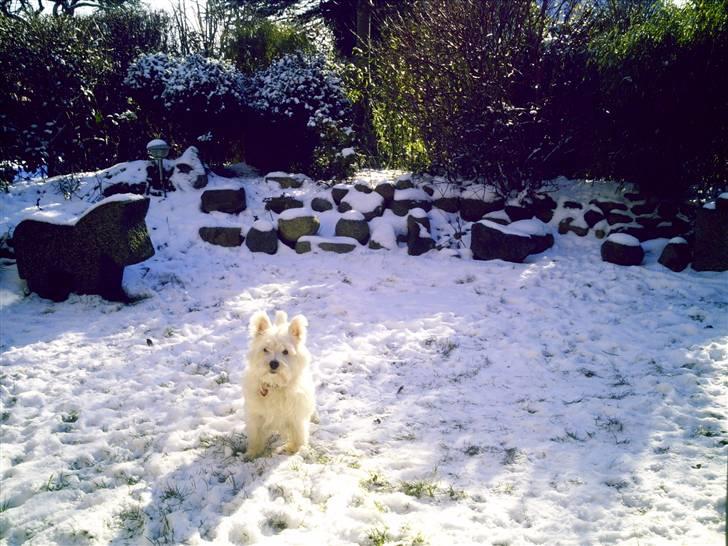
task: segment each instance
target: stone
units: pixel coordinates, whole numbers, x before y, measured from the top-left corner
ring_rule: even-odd
[[[309,236],[304,236],[297,241],[295,249],[298,254],[308,253],[316,249],[328,252],[333,252],[339,254],[352,252],[358,246],[355,240],[345,237],[340,237],[328,238]]]
[[[433,249],[435,244],[429,232],[429,221],[426,216],[423,218],[410,215],[407,218],[407,240],[408,254],[414,256],[421,255]]]
[[[603,220],[604,220],[605,216],[600,212],[594,209],[590,209],[585,212],[583,217],[585,221],[589,228],[593,228],[596,224]]]
[[[589,231],[588,227],[574,225],[573,223],[575,219],[572,217],[566,217],[560,222],[558,226],[558,230],[559,234],[565,234],[570,232],[574,233],[578,236],[583,237],[587,235]]]
[[[544,193],[538,193],[533,196],[531,206],[530,204],[534,216],[544,223],[549,223],[553,218],[555,209],[557,208],[557,203],[552,197]]]
[[[361,213],[366,221],[370,221],[374,218],[382,215],[384,210],[384,199],[377,193],[372,191],[368,193],[364,192],[354,191],[348,193],[342,199],[338,208],[339,212],[344,213],[353,210]]]
[[[619,265],[627,266],[640,265],[644,258],[644,251],[637,238],[621,233],[611,234],[602,244],[600,252],[603,261]]]
[[[383,197],[385,206],[389,206],[394,197],[395,189],[394,185],[390,183],[385,182],[377,185],[374,190]]]
[[[325,212],[333,209],[333,205],[328,199],[317,197],[311,200],[311,207],[313,211],[320,212]]]
[[[658,260],[659,263],[676,272],[680,272],[687,268],[692,258],[692,253],[690,247],[685,239],[681,238],[672,238],[664,248]]]
[[[655,234],[653,229],[649,229],[638,225],[631,225],[627,226],[621,226],[610,230],[608,234],[623,233],[634,237],[641,242],[656,238]]]
[[[140,197],[124,199],[116,196],[102,201],[91,208],[72,224],[53,224],[36,220],[22,220],[15,229],[13,239],[19,276],[27,281],[28,288],[42,297],[56,301],[64,301],[72,291],[79,294],[97,294],[108,300],[119,301],[129,301],[122,287],[123,270],[125,266],[142,262],[155,254],[145,223],[145,217],[149,208],[149,199]]]
[[[294,175],[283,172],[270,172],[265,177],[266,181],[277,183],[280,187],[282,189],[300,188],[307,177],[300,175]]]
[[[102,194],[104,197],[108,197],[112,195],[123,194],[129,194],[144,195],[147,187],[146,183],[141,183],[131,184],[121,182],[123,183],[118,183],[112,184],[103,189]]]
[[[281,214],[278,220],[278,231],[281,241],[294,249],[296,242],[299,238],[304,236],[315,235],[318,231],[320,223],[317,217],[310,214],[303,213],[292,209]]]
[[[460,214],[463,220],[470,222],[476,222],[482,219],[486,214],[503,209],[504,205],[504,201],[501,198],[493,201],[486,201],[478,199],[468,198],[462,198],[460,201]]]
[[[351,211],[338,220],[335,227],[335,236],[348,237],[357,240],[362,245],[366,245],[370,237],[370,229],[368,223],[361,214],[354,211]]]
[[[606,219],[609,225],[620,224],[627,224],[632,222],[632,217],[627,215],[614,212],[610,212],[606,214]]]
[[[206,213],[219,212],[230,214],[238,214],[246,209],[246,195],[244,189],[241,188],[236,190],[230,189],[225,189],[207,190],[202,193],[201,200],[201,210]]]
[[[301,201],[289,196],[282,195],[277,197],[269,198],[266,203],[265,208],[277,214],[280,214],[287,210],[304,207],[304,203]]]
[[[520,263],[524,261],[528,255],[543,251],[548,243],[548,237],[544,236],[537,239],[526,233],[513,229],[509,229],[510,226],[501,226],[485,220],[474,224],[471,231],[471,249],[474,259],[483,260],[500,259],[511,262]],[[553,244],[553,236],[548,233]]]
[[[354,190],[363,193],[368,194],[373,192],[372,188],[366,184],[361,182],[359,183],[355,183],[354,186]]]
[[[342,185],[337,185],[332,188],[331,192],[334,203],[338,206],[350,190],[350,188]]]
[[[606,216],[610,212],[616,210],[621,210],[626,211],[629,209],[625,203],[612,201],[606,201],[594,199],[589,202],[594,205]]]
[[[695,231],[695,236],[692,268],[697,271],[728,271],[728,211],[723,209],[719,211],[717,205],[714,210],[703,208],[696,210]]]
[[[278,247],[278,237],[276,231],[271,223],[263,220],[260,220],[255,222],[251,228],[249,229],[245,238],[245,244],[251,252],[257,253],[276,254]]]
[[[652,214],[656,209],[656,204],[654,203],[644,202],[646,203],[638,203],[634,205],[630,208],[631,212],[639,216],[643,215]]]
[[[214,245],[226,247],[236,247],[241,246],[243,242],[243,238],[241,234],[241,228],[237,227],[201,227],[199,230],[199,234],[202,240]]]
[[[530,206],[521,206],[507,205],[504,210],[512,222],[533,218],[534,213]]]
[[[413,182],[411,178],[400,178],[395,182],[395,186],[394,186],[396,190],[403,190],[410,189],[415,187]]]
[[[457,197],[436,197],[433,202],[433,206],[437,208],[446,212],[453,213],[457,213],[460,208],[459,204],[461,200]]]
[[[395,194],[395,198],[391,203],[390,207],[393,213],[399,216],[405,216],[412,210],[416,208],[420,208],[429,212],[432,208],[432,203],[427,199],[422,198],[418,199],[404,198],[397,198],[397,194]],[[409,191],[407,190],[397,190],[400,191]],[[421,193],[426,196],[424,192]]]
[[[172,187],[184,190],[189,189],[200,189],[206,187],[208,183],[208,176],[204,165],[199,156],[199,150],[194,146],[190,146],[185,151],[178,159],[173,161],[174,166],[169,179]]]

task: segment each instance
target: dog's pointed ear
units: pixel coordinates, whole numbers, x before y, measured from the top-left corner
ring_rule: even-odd
[[[280,311],[280,310],[276,312],[274,322],[276,326],[280,326],[286,323],[288,319],[288,314],[284,311]]]
[[[264,311],[258,311],[251,317],[249,327],[249,332],[251,339],[259,336],[269,329],[272,325],[268,316]]]
[[[307,319],[302,315],[296,315],[291,321],[289,327],[289,334],[295,339],[297,343],[305,343],[307,334],[308,323]]]

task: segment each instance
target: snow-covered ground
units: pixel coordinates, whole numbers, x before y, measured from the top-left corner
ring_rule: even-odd
[[[655,544],[722,545],[725,531],[728,374],[728,273],[674,273],[655,262],[663,242],[649,244],[644,267],[621,267],[601,262],[594,237],[558,236],[554,247],[522,264],[452,258],[437,252],[410,258],[405,249],[297,255],[285,246],[274,256],[208,245],[196,235],[200,225],[248,226],[263,215],[261,198],[272,194],[273,183],[247,179],[249,209],[238,217],[199,213],[199,192],[175,192],[165,200],[154,197],[147,221],[157,252],[154,258],[125,270],[125,287],[140,300],[128,306],[76,294],[58,304],[24,293],[14,265],[0,268],[1,358],[0,544],[278,544],[282,545]],[[293,456],[271,455],[246,463],[241,456],[245,443],[240,380],[245,363],[248,318],[259,309],[304,313],[310,321],[309,347],[313,355],[320,421],[313,429],[311,446]],[[20,183],[1,198],[3,231],[35,207],[39,194],[47,211],[59,197],[49,187]],[[210,187],[230,187],[233,182],[212,176]]]

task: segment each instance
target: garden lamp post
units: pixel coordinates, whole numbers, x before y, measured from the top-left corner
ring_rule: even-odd
[[[165,197],[167,196],[166,187],[163,178],[163,161],[168,155],[170,148],[168,144],[164,140],[158,139],[154,139],[147,144],[147,150],[149,157],[157,162],[159,170],[160,186],[162,187]],[[149,184],[147,187],[147,195],[149,192]]]

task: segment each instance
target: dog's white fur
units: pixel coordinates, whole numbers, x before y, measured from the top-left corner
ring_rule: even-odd
[[[310,368],[310,354],[306,346],[308,322],[304,315],[297,315],[289,323],[286,312],[278,311],[273,324],[266,313],[261,311],[251,317],[249,329],[250,343],[247,366],[243,378],[244,405],[248,444],[245,456],[249,458],[260,456],[273,432],[278,433],[287,440],[283,451],[291,455],[308,443],[310,422],[315,412],[314,386]]]

